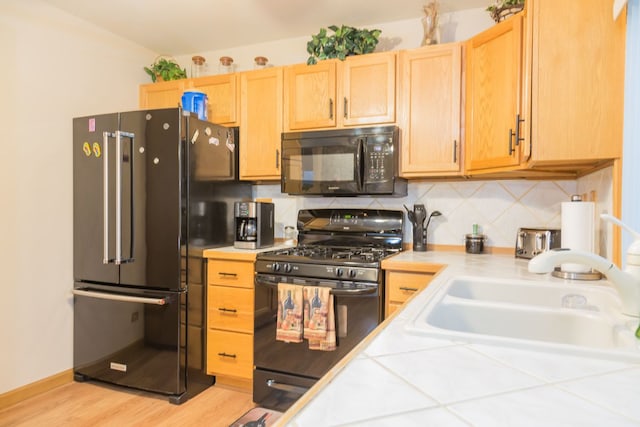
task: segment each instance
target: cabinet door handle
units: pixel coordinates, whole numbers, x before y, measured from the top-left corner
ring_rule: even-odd
[[[276,149],[275,164],[276,169],[279,169],[280,165],[280,150]]]
[[[334,111],[333,113],[334,107],[334,102],[332,98],[329,98],[329,119],[331,119],[331,121],[334,117]]]
[[[453,163],[457,163],[457,140],[454,140],[453,151]]]
[[[222,357],[226,357],[235,359],[236,358],[236,354],[229,354],[225,352],[219,352],[218,355]]]
[[[222,277],[237,277],[237,274],[235,273],[219,272],[218,275]]]
[[[508,151],[509,149],[508,155],[510,156],[515,152],[515,148],[513,148],[513,141],[515,134],[512,129],[509,129],[509,142]]]
[[[344,118],[347,119],[348,117],[348,101],[346,97],[344,97]]]
[[[237,313],[237,309],[230,309],[223,307],[219,307],[218,310],[222,312],[235,313]]]
[[[526,121],[522,118],[521,118],[520,114],[516,114],[516,121],[515,130],[516,128],[515,135],[515,146],[519,146],[521,141],[524,141],[524,137],[520,137],[520,124]]]
[[[403,291],[410,291],[414,292],[418,291],[418,288],[402,287],[398,288]]]

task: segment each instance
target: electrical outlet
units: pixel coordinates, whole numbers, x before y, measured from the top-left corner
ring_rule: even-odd
[[[136,311],[131,314],[131,321],[132,323],[138,321],[139,317],[139,313],[140,312]]]

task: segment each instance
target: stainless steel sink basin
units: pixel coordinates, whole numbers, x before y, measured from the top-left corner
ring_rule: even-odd
[[[412,333],[444,337],[459,341],[472,342],[495,343],[520,347],[528,347],[565,352],[587,354],[599,357],[640,361],[640,340],[636,339],[634,334],[638,319],[622,315],[620,299],[614,290],[605,286],[491,278],[455,277],[442,286],[423,309],[407,323],[406,329]]]

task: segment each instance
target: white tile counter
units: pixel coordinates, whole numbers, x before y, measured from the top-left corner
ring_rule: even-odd
[[[422,262],[448,265],[423,292],[417,295],[394,316],[384,323],[286,412],[277,425],[304,427],[323,426],[607,426],[640,426],[640,363],[615,361],[494,345],[455,342],[448,339],[409,334],[403,326],[449,278],[458,275],[523,278],[538,280],[563,280],[527,273],[527,260],[517,260],[507,255],[468,255],[464,253],[427,252],[423,253],[404,252],[393,259],[404,262]],[[607,281],[599,281],[588,284],[609,286]]]

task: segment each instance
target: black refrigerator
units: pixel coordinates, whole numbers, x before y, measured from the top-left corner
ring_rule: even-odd
[[[236,128],[228,128],[200,120],[178,108],[126,112],[75,118],[73,122],[74,288],[74,378],[78,381],[92,380],[146,391],[165,396],[173,403],[179,404],[213,384],[216,378],[206,375],[206,262],[202,258],[203,249],[234,244],[233,204],[236,200],[251,200],[251,184],[238,181],[238,133]]]

